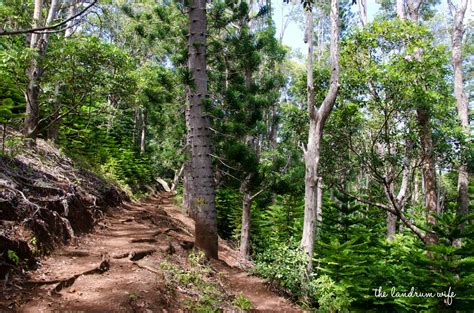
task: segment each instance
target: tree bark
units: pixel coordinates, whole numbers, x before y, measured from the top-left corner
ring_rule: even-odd
[[[146,147],[146,139],[147,121],[147,112],[146,108],[143,108],[142,111],[141,125],[140,144],[140,153],[143,154],[145,153]]]
[[[312,270],[312,260],[314,249],[314,236],[316,201],[316,191],[317,167],[319,163],[319,156],[316,154],[320,151],[316,147],[319,143],[320,134],[319,134],[314,101],[313,62],[314,53],[313,30],[313,9],[312,6],[306,11],[306,28],[305,41],[308,45],[307,66],[307,103],[310,120],[307,149],[304,153],[305,169],[305,202],[304,215],[303,230],[301,242],[301,246],[308,258],[307,271],[309,274]]]
[[[191,160],[187,159],[184,163],[183,184],[183,206],[188,216],[192,218],[194,218],[193,213],[192,215],[191,200],[193,192],[192,174],[191,171],[192,169],[191,164]]]
[[[27,73],[28,83],[25,94],[26,100],[26,115],[24,123],[24,132],[25,136],[33,138],[36,136],[35,132],[39,117],[38,96],[39,92],[38,79],[40,75],[38,67],[38,60],[34,57],[33,57]],[[43,0],[35,0],[34,3],[33,19],[32,28],[36,28],[40,26],[42,16]],[[30,39],[30,49],[37,49],[40,35],[32,32]]]
[[[396,9],[397,15],[400,20],[405,20],[404,4],[404,0],[396,0]]]
[[[406,0],[408,10],[408,14],[411,20],[416,23],[418,22],[419,12],[419,10],[423,1],[424,0]]]
[[[32,33],[30,40],[30,49],[38,49],[38,56],[33,57],[27,73],[28,83],[25,93],[26,99],[26,115],[24,123],[24,133],[27,138],[35,139],[38,133],[39,113],[39,106],[40,80],[44,70],[40,65],[40,60],[46,55],[49,38],[49,33],[39,34]],[[33,15],[33,28],[37,28],[41,23],[43,3],[42,0],[35,0],[35,3]],[[46,26],[50,25],[56,17],[58,8],[58,0],[52,0],[45,23]]]
[[[419,179],[419,175],[417,170],[414,170],[413,189],[411,197],[412,197],[411,200],[412,206],[416,206],[419,205],[419,190],[420,188],[419,183],[420,185]]]
[[[469,141],[470,135],[468,103],[468,99],[464,90],[464,82],[462,70],[462,64],[463,60],[462,55],[462,40],[464,32],[464,18],[467,7],[468,0],[461,0],[459,6],[455,7],[450,0],[448,0],[449,5],[454,16],[452,35],[452,60],[454,71],[454,91],[459,119],[462,129],[465,134],[466,140]],[[462,215],[466,215],[468,212],[469,197],[468,192],[468,169],[466,157],[461,157],[461,161],[458,170],[458,205],[457,214]],[[470,142],[467,142],[467,147]]]
[[[218,259],[218,248],[217,225],[215,201],[215,189],[214,174],[211,157],[211,144],[209,119],[205,112],[205,102],[207,98],[207,75],[206,52],[206,29],[207,21],[205,0],[191,0],[189,8],[188,67],[192,76],[193,84],[190,88],[189,97],[189,122],[191,138],[191,156],[192,176],[194,192],[191,199],[191,205],[195,221],[195,245],[203,250],[207,257]]]
[[[358,9],[358,13],[359,17],[362,27],[365,27],[367,24],[367,1],[365,0],[357,0]],[[397,0],[397,2],[399,1],[401,0]]]
[[[331,38],[330,51],[331,67],[330,88],[322,104],[318,110],[315,107],[314,102],[313,67],[314,42],[313,29],[313,15],[311,6],[306,13],[306,41],[308,45],[307,68],[307,103],[310,120],[307,149],[304,150],[305,172],[305,202],[303,232],[300,246],[308,257],[307,270],[308,275],[312,270],[312,260],[314,248],[315,231],[317,211],[318,177],[318,170],[320,155],[320,145],[323,133],[323,129],[326,121],[335,103],[339,87],[338,37],[338,0],[331,0],[331,11],[330,15],[331,23]]]
[[[421,140],[422,152],[422,165],[421,169],[422,173],[424,190],[427,219],[428,224],[432,225],[436,224],[435,214],[437,213],[437,199],[436,174],[434,158],[434,152],[432,140],[432,133],[429,112],[424,108],[419,107],[416,109],[419,128],[419,136]],[[434,233],[428,231],[427,236],[427,243],[435,243],[437,240]]]
[[[67,27],[65,31],[65,38],[71,37],[74,31],[74,19],[65,24],[67,25]],[[74,16],[76,11],[76,7],[78,2],[78,0],[71,0],[69,3],[70,6],[68,12],[68,18],[70,18]]]
[[[185,122],[187,131],[186,132],[186,147],[184,150],[186,157],[184,162],[183,185],[183,206],[185,209],[187,214],[192,218],[194,218],[192,211],[191,203],[191,199],[194,192],[193,189],[192,175],[191,156],[191,135],[190,112],[190,105],[188,104],[185,109]],[[191,96],[191,92],[189,88],[186,88],[187,97],[189,100]]]
[[[242,185],[241,192],[243,192],[242,209],[242,222],[240,242],[240,252],[241,256],[245,259],[249,259],[250,251],[250,218],[252,201],[252,197],[250,191],[248,187],[249,181],[251,177],[248,175]]]
[[[323,193],[322,184],[322,177],[319,177],[317,182],[316,207],[316,226],[317,226],[315,230],[316,234],[316,238],[318,237],[320,229],[320,227],[322,224],[322,197]]]

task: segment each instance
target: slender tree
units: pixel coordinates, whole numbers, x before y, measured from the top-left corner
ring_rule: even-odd
[[[206,60],[206,29],[207,21],[205,0],[192,0],[189,7],[188,69],[191,75],[192,81],[189,87],[189,114],[188,131],[190,135],[192,178],[194,188],[190,201],[195,222],[195,245],[203,250],[208,257],[218,258],[218,247],[217,226],[215,202],[215,189],[214,174],[211,157],[211,143],[209,119],[205,112],[205,106],[208,96],[207,84],[208,80]]]
[[[313,17],[312,4],[308,4],[306,12],[306,40],[308,45],[307,68],[307,107],[310,121],[307,147],[302,146],[304,154],[305,168],[305,202],[303,232],[301,242],[301,246],[308,258],[307,269],[308,273],[312,271],[312,260],[314,248],[315,230],[317,218],[318,194],[320,180],[318,176],[318,168],[320,159],[321,141],[325,123],[331,112],[336,100],[339,88],[339,71],[338,38],[339,34],[338,27],[339,14],[338,9],[338,0],[331,0],[330,16],[331,24],[330,63],[331,69],[329,90],[323,102],[319,108],[316,108],[314,103],[315,97],[313,77],[313,56],[314,52]]]
[[[431,117],[428,108],[421,105],[416,105],[416,115],[419,128],[418,132],[421,144],[421,169],[424,191],[424,202],[427,214],[427,220],[429,224],[435,224],[436,222],[434,215],[439,212],[438,203],[437,190],[436,167],[434,157],[434,151],[432,133]],[[419,19],[419,13],[423,0],[407,0],[408,17],[412,20],[410,21],[417,23]],[[406,19],[403,9],[399,10],[399,6],[397,2],[397,11],[398,17],[402,20]],[[427,240],[432,243],[436,242],[436,237],[434,233],[428,232]],[[422,51],[420,50],[417,50],[414,57],[420,60]]]
[[[460,4],[456,7],[451,0],[448,1],[449,6],[454,18],[453,22],[452,37],[452,62],[454,70],[454,92],[456,100],[457,110],[462,129],[468,141],[470,136],[468,105],[468,100],[464,88],[464,82],[462,68],[462,64],[463,60],[462,55],[462,42],[464,31],[464,18],[467,7],[468,0],[461,0]],[[468,170],[467,161],[463,158],[461,158],[461,162],[458,168],[458,214],[463,215],[468,214],[468,202],[469,198],[468,193]]]

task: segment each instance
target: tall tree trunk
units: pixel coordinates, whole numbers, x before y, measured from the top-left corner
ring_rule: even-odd
[[[452,4],[451,0],[448,0],[449,5],[454,16],[452,35],[452,60],[454,71],[454,91],[459,119],[467,140],[469,140],[470,136],[468,105],[468,100],[464,88],[464,82],[462,70],[462,64],[463,60],[462,55],[462,40],[464,32],[464,18],[467,7],[468,0],[461,0],[460,4],[456,7]],[[469,200],[468,189],[468,171],[467,160],[462,156],[458,171],[458,204],[459,204],[457,212],[460,215],[466,215],[468,212],[468,204]]]
[[[193,192],[192,173],[191,160],[187,158],[184,162],[183,185],[183,204],[182,204],[187,214],[192,218],[194,218],[192,211],[191,204],[191,200]]]
[[[141,128],[140,126],[141,124],[141,115],[140,108],[136,107],[135,106],[134,115],[134,120],[132,132],[132,145],[135,146],[139,146],[139,132]]]
[[[387,231],[386,236],[387,240],[391,241],[393,240],[396,233],[397,219],[398,221],[397,216],[389,212],[387,212],[386,223],[387,227]]]
[[[78,0],[72,0],[68,2],[70,6],[68,12],[68,18],[71,18],[76,12],[76,7],[78,3]],[[74,31],[74,20],[72,20],[67,23],[67,27],[65,31],[65,38],[71,37]]]
[[[412,188],[413,188],[411,195],[411,202],[412,206],[416,206],[419,205],[419,196],[420,190],[419,192],[420,186],[420,184],[418,171],[419,170],[415,169],[413,171],[413,184]]]
[[[396,9],[397,15],[400,20],[405,20],[404,4],[404,0],[396,0]]]
[[[417,107],[417,117],[419,126],[419,136],[421,140],[422,152],[422,165],[421,169],[422,173],[424,190],[427,222],[432,225],[436,224],[435,214],[437,213],[437,199],[436,174],[434,158],[434,152],[432,140],[432,135],[429,112],[425,108]],[[437,240],[435,234],[431,232],[427,232],[426,240],[427,243],[435,243]]]
[[[322,224],[322,198],[323,194],[322,181],[322,177],[318,177],[317,185],[316,204],[316,226],[317,226],[315,230],[316,234],[316,238],[318,237],[320,229],[320,227]]]
[[[313,15],[311,6],[306,13],[306,41],[308,45],[307,68],[307,102],[310,121],[307,147],[304,151],[305,171],[305,203],[303,229],[302,239],[300,245],[308,258],[307,269],[308,275],[312,270],[312,260],[314,248],[315,231],[317,211],[318,187],[318,170],[320,155],[320,145],[323,133],[323,129],[326,121],[334,106],[339,88],[338,24],[338,0],[331,0],[331,14],[330,12],[331,26],[330,62],[331,70],[330,85],[329,90],[324,100],[319,109],[315,108],[314,98],[313,71],[313,56],[314,52],[313,45]]]
[[[269,139],[270,147],[272,148],[276,148],[277,144],[278,132],[278,109],[279,103],[277,102],[272,105],[272,109],[269,118],[269,127],[270,131],[269,132]]]
[[[434,150],[432,136],[431,118],[428,109],[422,106],[416,106],[416,112],[419,129],[419,134],[422,150],[421,158],[422,164],[421,169],[424,192],[424,203],[426,210],[427,223],[432,225],[436,224],[436,220],[434,216],[438,211],[437,204],[437,193],[436,170],[434,156]],[[412,22],[418,22],[420,8],[423,0],[407,0],[408,14]],[[432,243],[436,243],[437,239],[436,234],[429,230],[427,233],[425,242],[428,244]],[[415,53],[415,58],[420,60],[422,51],[418,49]]]
[[[305,169],[305,200],[304,215],[303,230],[301,242],[301,246],[308,258],[307,271],[309,274],[312,270],[312,261],[314,249],[314,234],[316,206],[317,169],[319,162],[318,149],[315,149],[319,142],[318,124],[316,118],[316,112],[314,100],[315,92],[314,93],[313,70],[314,44],[313,39],[314,37],[312,5],[306,12],[306,26],[305,41],[308,45],[307,65],[307,103],[310,120],[307,149],[304,153]]]
[[[406,0],[408,10],[408,14],[411,20],[416,23],[418,22],[419,12],[419,10],[423,1],[424,0]]]
[[[40,75],[38,65],[38,60],[34,57],[33,57],[27,73],[28,83],[25,93],[26,101],[26,114],[24,124],[24,132],[25,136],[30,137],[34,139],[36,136],[36,130],[39,117],[39,111],[38,98],[39,92],[38,79]],[[34,3],[33,19],[32,28],[36,28],[40,26],[42,17],[43,0],[35,0]],[[34,49],[38,48],[39,39],[41,35],[32,32],[30,39],[30,48]]]
[[[248,259],[250,254],[250,218],[252,202],[252,197],[250,192],[249,183],[252,176],[248,175],[242,184],[241,189],[242,194],[243,192],[242,207],[242,224],[240,240],[240,254],[244,259]]]
[[[209,119],[205,112],[205,102],[207,98],[207,75],[206,52],[206,29],[207,21],[205,0],[191,0],[189,8],[188,67],[192,76],[193,84],[190,88],[189,97],[189,121],[191,141],[191,161],[194,192],[191,199],[191,205],[195,221],[195,245],[203,250],[208,257],[217,259],[218,253],[217,221],[216,217],[214,172],[211,157],[211,149],[210,124]]]
[[[186,147],[184,150],[186,157],[184,162],[183,185],[183,207],[185,208],[187,215],[194,219],[192,212],[191,203],[191,199],[194,192],[193,189],[192,175],[191,156],[191,135],[190,112],[190,105],[186,105],[185,112],[186,136]],[[191,95],[190,88],[186,88],[187,98],[190,99]]]
[[[366,0],[357,0],[358,9],[358,13],[359,17],[362,27],[365,27],[367,24],[367,4]],[[400,0],[396,0],[398,1]]]
[[[140,144],[140,153],[143,154],[145,153],[146,147],[146,139],[147,121],[147,112],[146,108],[143,108],[142,111],[141,125]]]
[[[39,118],[39,106],[40,80],[44,70],[40,64],[41,59],[46,55],[49,38],[49,33],[39,34],[32,33],[30,40],[30,49],[38,49],[38,56],[32,58],[30,66],[27,73],[28,83],[26,90],[26,115],[24,123],[24,133],[27,138],[35,139],[39,130],[38,128]],[[43,4],[42,0],[35,0],[35,3],[33,15],[33,28],[39,27],[41,22]],[[47,26],[51,24],[56,17],[58,8],[58,0],[52,0],[50,6],[45,24]]]

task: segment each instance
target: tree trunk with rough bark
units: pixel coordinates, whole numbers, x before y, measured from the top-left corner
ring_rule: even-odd
[[[315,232],[317,212],[318,186],[318,170],[320,155],[320,145],[323,133],[323,129],[326,121],[335,103],[339,87],[338,36],[338,0],[331,0],[331,11],[330,15],[331,23],[330,63],[331,69],[330,85],[329,90],[324,100],[319,109],[315,108],[314,98],[313,73],[314,36],[313,35],[313,15],[311,6],[306,13],[306,41],[308,45],[307,74],[307,102],[310,121],[307,147],[304,151],[305,171],[305,201],[303,231],[302,237],[300,245],[308,258],[307,269],[307,273],[312,272],[312,260],[314,248]]]
[[[189,87],[189,123],[190,129],[192,178],[194,191],[191,197],[191,205],[195,221],[195,245],[204,251],[207,257],[218,259],[218,246],[217,225],[215,201],[215,187],[214,174],[211,157],[211,149],[210,124],[209,119],[205,112],[205,102],[207,98],[207,75],[206,52],[206,27],[207,21],[205,0],[191,0],[189,9],[188,67],[192,77],[193,85]]]
[[[34,58],[32,58],[30,66],[27,73],[28,83],[25,93],[26,101],[26,114],[24,124],[24,132],[25,136],[33,138],[36,136],[36,128],[39,118],[39,111],[38,98],[39,92],[38,79],[40,75],[38,65],[38,61],[35,56]],[[40,26],[42,17],[43,0],[35,0],[34,3],[33,19],[32,28],[36,28]],[[34,49],[38,48],[40,35],[32,32],[30,39],[30,48]]]
[[[190,108],[189,104],[185,107],[185,112],[186,136],[186,147],[184,150],[186,157],[184,162],[183,185],[183,207],[185,208],[187,215],[194,219],[192,212],[191,204],[191,200],[193,192],[192,172],[191,159],[191,136],[190,113]],[[190,91],[187,87],[187,98],[190,99]]]
[[[419,127],[419,135],[421,140],[422,152],[422,166],[421,168],[423,181],[426,213],[428,224],[432,225],[436,224],[436,220],[434,216],[437,212],[437,201],[436,172],[434,158],[434,152],[432,140],[432,133],[429,112],[424,108],[417,108],[417,116]],[[427,232],[427,243],[435,243],[437,240],[435,234],[431,232]]]
[[[248,176],[242,185],[241,192],[243,192],[242,207],[242,224],[240,242],[240,254],[244,259],[248,259],[250,254],[250,218],[252,202],[252,197],[248,185],[250,177]]]
[[[462,40],[464,32],[464,18],[467,7],[468,0],[461,0],[460,4],[456,7],[448,0],[451,11],[454,16],[452,35],[452,60],[454,72],[454,91],[459,119],[467,140],[469,140],[470,134],[469,120],[468,103],[468,99],[464,90],[464,82],[462,68],[462,64],[463,60],[462,55]],[[459,204],[457,212],[460,215],[466,215],[468,212],[468,204],[469,200],[468,189],[468,168],[466,159],[462,157],[458,170],[458,204]]]
[[[41,59],[46,55],[49,38],[49,33],[39,34],[32,33],[30,40],[30,49],[38,49],[38,56],[33,57],[27,73],[28,83],[25,93],[26,103],[26,115],[24,123],[24,133],[27,138],[35,139],[38,133],[39,113],[40,112],[39,107],[40,80],[44,70],[40,64]],[[35,0],[32,28],[40,27],[42,16],[43,3],[42,0]],[[51,25],[57,15],[58,7],[58,0],[52,0],[45,23],[46,26]]]

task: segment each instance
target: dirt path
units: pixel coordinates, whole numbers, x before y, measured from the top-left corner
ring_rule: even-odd
[[[192,247],[193,221],[182,213],[172,203],[167,194],[138,204],[124,204],[121,209],[111,214],[89,235],[79,238],[74,245],[61,248],[42,262],[42,266],[30,275],[35,284],[31,283],[22,288],[18,286],[5,290],[0,298],[0,310],[24,312],[142,312],[169,312],[182,311],[182,304],[189,296],[182,290],[177,291],[169,286],[166,276],[160,269],[161,262],[165,260],[179,267],[186,267],[187,255]],[[262,280],[252,276],[240,269],[241,264],[237,253],[221,241],[219,245],[220,261],[213,261],[210,266],[221,275],[226,293],[236,295],[241,293],[251,301],[256,311],[297,312],[301,311],[287,300],[268,290]]]

